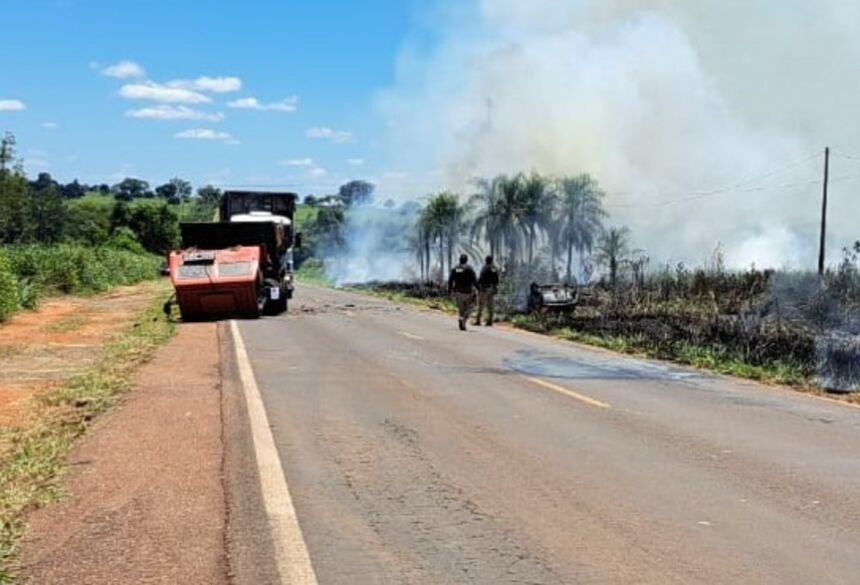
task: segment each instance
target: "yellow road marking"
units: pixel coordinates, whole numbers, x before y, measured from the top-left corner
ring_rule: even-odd
[[[533,383],[584,403],[595,407],[608,409],[612,407],[608,404],[561,386],[536,378],[524,376],[525,379]]]
[[[424,338],[407,332],[401,331],[397,332],[402,336],[410,339],[420,341],[424,340]]]

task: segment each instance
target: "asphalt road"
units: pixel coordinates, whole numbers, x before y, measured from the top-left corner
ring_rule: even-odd
[[[476,328],[460,333],[455,318],[336,291],[302,287],[287,316],[239,323],[310,557],[319,584],[508,583],[755,583],[860,583],[860,409],[780,390],[585,348],[503,328]]]

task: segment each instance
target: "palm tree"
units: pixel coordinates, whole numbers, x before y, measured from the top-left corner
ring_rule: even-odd
[[[472,231],[473,239],[483,238],[489,243],[491,255],[497,256],[500,264],[504,264],[506,259],[510,262],[520,260],[522,247],[523,207],[522,176],[509,177],[505,175],[500,175],[492,179],[478,181],[478,191],[471,199],[470,204],[476,211]]]
[[[476,211],[471,228],[471,236],[473,240],[484,239],[489,245],[490,254],[494,256],[500,253],[503,229],[501,203],[499,195],[501,182],[506,178],[502,176],[498,176],[492,179],[478,179],[476,184],[477,190],[470,198],[469,205]]]
[[[548,231],[553,219],[553,210],[555,203],[555,195],[553,191],[551,181],[547,178],[536,173],[532,173],[529,177],[519,175],[518,180],[521,189],[520,196],[521,201],[520,220],[527,243],[528,261],[530,265],[534,260],[534,249],[539,230]]]
[[[444,279],[446,273],[445,266],[446,256],[448,261],[448,269],[452,269],[454,251],[461,243],[461,239],[466,230],[467,207],[460,204],[459,198],[455,193],[444,192],[433,195],[419,217],[419,231],[424,233],[429,265],[429,248],[430,242],[438,243],[438,257],[440,273],[440,277]]]
[[[610,285],[613,291],[616,289],[618,270],[621,264],[625,262],[630,253],[629,243],[630,231],[628,227],[612,227],[604,232],[600,237],[597,243],[595,261],[599,264],[609,269]]]
[[[558,182],[559,197],[557,222],[555,239],[560,249],[565,251],[567,255],[566,275],[569,282],[572,277],[572,262],[574,252],[582,254],[591,252],[602,229],[603,221],[607,216],[602,204],[603,193],[594,179],[585,173],[577,176],[564,178]]]

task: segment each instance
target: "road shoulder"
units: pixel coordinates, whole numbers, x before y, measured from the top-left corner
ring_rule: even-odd
[[[23,583],[227,583],[226,534],[226,510],[222,479],[223,448],[219,359],[220,355],[217,325],[182,325],[175,340],[160,350],[152,361],[141,368],[135,378],[134,389],[75,446],[68,460],[71,467],[62,484],[66,496],[61,502],[34,512],[29,519],[30,528],[22,550],[20,578]]]

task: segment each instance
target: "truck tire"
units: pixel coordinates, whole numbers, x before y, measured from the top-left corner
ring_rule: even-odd
[[[284,288],[272,279],[267,279],[266,284],[271,288],[279,287],[280,293],[279,298],[273,300],[267,295],[266,304],[264,308],[264,313],[267,315],[272,316],[280,314],[287,310],[288,299]]]
[[[266,304],[265,313],[268,315],[277,315],[283,313],[287,310],[288,302],[286,297],[282,292],[282,296],[278,299],[274,300],[269,299]]]

